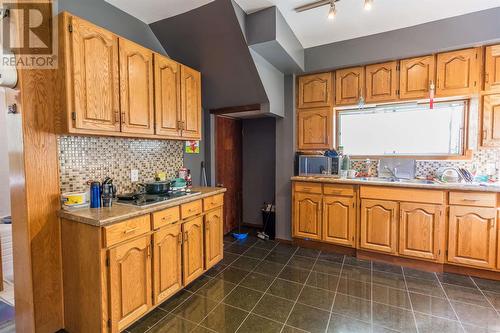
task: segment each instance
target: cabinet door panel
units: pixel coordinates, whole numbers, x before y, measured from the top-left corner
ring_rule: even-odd
[[[70,35],[70,50],[65,51],[73,55],[67,69],[69,77],[72,78],[70,93],[74,104],[70,107],[74,112],[74,126],[78,129],[85,129],[89,130],[119,132],[120,128],[119,82],[118,53],[118,38],[110,32],[75,17],[70,17],[73,31]]]
[[[223,257],[223,216],[222,207],[206,214],[205,219],[205,270],[207,270],[219,262]]]
[[[298,111],[298,129],[297,133],[298,139],[298,150],[323,149],[330,149],[333,145],[333,110],[329,109],[311,109]]]
[[[366,66],[366,102],[379,102],[396,100],[398,98],[397,93],[399,83],[397,67],[398,62],[396,61],[385,63]]]
[[[155,104],[156,134],[175,138],[181,135],[179,123],[181,120],[180,98],[181,100],[180,89],[180,65],[174,61],[160,55],[154,54],[155,64]]]
[[[478,49],[465,49],[467,50],[462,50],[438,54],[437,59],[437,77],[436,96],[451,96],[468,95],[474,93],[477,89],[477,84],[478,70],[477,65]]]
[[[294,220],[293,231],[294,237],[303,238],[314,239],[318,240],[321,239],[321,210],[322,196],[319,194],[295,193],[294,206]]]
[[[436,261],[441,260],[442,249],[440,248],[445,245],[441,236],[444,230],[443,217],[443,210],[441,206],[435,205],[418,204],[410,203],[400,203],[400,227],[399,250],[399,254],[406,256],[413,257],[417,259],[427,259]]]
[[[150,309],[152,305],[151,280],[151,246],[150,235],[147,235],[109,250],[109,284],[110,304],[111,330],[115,332],[121,331],[125,327],[139,318]]]
[[[500,92],[500,45],[495,45],[486,47],[485,68],[485,85],[484,89],[489,92]]]
[[[482,106],[482,145],[486,147],[496,147],[500,146],[500,93],[495,95],[487,95],[483,97]]]
[[[183,224],[183,237],[184,241],[183,246],[183,275],[184,285],[187,285],[201,275],[204,270],[204,264],[203,260],[204,256],[204,242],[203,221],[203,217],[198,217]]]
[[[350,197],[341,197],[325,196],[323,199],[323,218],[322,223],[323,229],[322,240],[326,242],[341,245],[355,247],[355,217],[356,215],[354,203],[354,198]]]
[[[331,72],[325,73],[302,76],[298,78],[298,108],[325,107],[331,106],[333,101],[333,77]]]
[[[390,201],[372,200],[363,199],[361,203],[360,246],[362,249],[373,250],[390,253],[396,253],[397,249],[397,219],[398,203]]]
[[[364,96],[365,82],[365,72],[364,67],[355,67],[353,68],[341,69],[336,71],[336,105],[350,105],[357,104],[360,98]]]
[[[153,263],[154,281],[154,291],[155,304],[158,304],[167,299],[182,288],[182,233],[180,225],[173,225],[168,227],[161,229],[155,233],[153,237],[154,247],[154,259]]]
[[[153,55],[151,51],[125,39],[119,39],[120,52],[120,86],[121,92],[120,96],[122,112],[122,132],[140,134],[154,134],[154,101],[153,97],[154,93],[153,68]]]
[[[183,122],[182,129],[182,137],[185,138],[195,140],[200,140],[201,138],[201,77],[200,73],[186,66],[181,66],[181,99],[182,121]]]
[[[451,206],[449,216],[448,262],[449,262],[485,268],[494,268],[496,260],[496,239],[497,235],[496,224],[496,208],[490,208],[467,207],[457,206]]]
[[[430,84],[435,81],[435,58],[434,54],[429,56],[402,60],[400,67],[400,98],[405,99],[418,99],[429,98],[430,94]]]

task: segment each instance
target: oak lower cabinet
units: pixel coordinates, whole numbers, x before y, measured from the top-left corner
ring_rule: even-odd
[[[322,239],[324,242],[352,247],[355,247],[356,223],[356,215],[355,200],[353,197],[331,196],[324,196],[323,199],[322,234]]]
[[[184,241],[182,253],[183,261],[183,271],[184,283],[188,284],[204,273],[204,262],[203,258],[204,250],[204,238],[203,217],[197,217],[183,224],[182,230],[184,235]]]
[[[333,145],[333,108],[317,108],[315,109],[302,109],[297,112],[297,145],[298,150],[309,150],[330,149]]]
[[[297,82],[298,95],[297,108],[329,107],[333,106],[333,73],[329,72],[327,73],[321,73],[301,76],[297,78],[298,84]]]
[[[301,193],[297,192],[294,194],[293,213],[293,235],[294,237],[318,240],[321,240],[322,200],[322,194]]]
[[[414,258],[442,262],[444,253],[444,246],[445,224],[444,209],[441,205],[436,205],[416,203],[410,203],[402,202],[400,206],[399,239],[399,255]]]
[[[205,271],[212,267],[222,259],[223,255],[223,212],[222,208],[219,208],[209,212],[205,216],[205,222],[204,220],[205,228]]]
[[[449,215],[448,246],[448,262],[481,268],[494,268],[496,264],[497,240],[497,228],[496,224],[497,208],[460,206],[451,206]]]
[[[361,249],[378,251],[393,254],[397,253],[398,203],[393,201],[362,199],[361,202],[360,239],[360,247]]]

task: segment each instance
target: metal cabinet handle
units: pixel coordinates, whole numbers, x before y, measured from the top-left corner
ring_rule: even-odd
[[[136,231],[138,227],[133,227],[135,228],[131,228],[124,231],[124,234],[128,234],[132,233]]]
[[[179,233],[178,236],[178,243],[181,244],[182,244],[183,240],[182,235],[182,233]]]

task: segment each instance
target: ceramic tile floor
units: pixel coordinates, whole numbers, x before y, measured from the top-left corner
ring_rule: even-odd
[[[227,235],[224,239],[224,261],[127,330],[131,333],[202,332],[284,332],[288,333],[301,332],[417,332],[421,333],[434,332],[500,332],[500,282],[449,274],[436,274],[368,261],[361,261],[351,257],[296,247],[272,241],[264,242],[252,236],[243,242],[237,242]]]

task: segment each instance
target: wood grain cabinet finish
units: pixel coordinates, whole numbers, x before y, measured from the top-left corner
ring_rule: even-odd
[[[151,274],[151,243],[150,236],[148,235],[132,241],[130,241],[109,250],[109,288],[110,308],[111,332],[119,332],[146,313],[152,307]]]
[[[442,261],[442,255],[444,252],[444,238],[441,236],[444,235],[444,218],[442,206],[411,203],[400,203],[399,244],[399,254],[405,256],[417,259],[422,259],[436,261]]]
[[[500,147],[500,94],[496,94],[494,95],[487,95],[483,96],[482,104],[482,117],[481,121],[482,131],[482,136],[481,140],[482,146],[487,147]]]
[[[66,53],[70,58],[65,68],[68,81],[68,108],[72,113],[73,125],[76,129],[87,130],[97,133],[120,132],[119,72],[118,63],[118,38],[110,32],[76,17],[69,17],[72,33],[65,29],[63,33],[68,34],[68,43]]]
[[[298,128],[297,135],[298,150],[309,150],[328,149],[333,146],[333,109],[329,108],[318,108],[316,109],[299,110],[297,117],[298,122],[297,127]]]
[[[134,134],[154,134],[154,92],[153,69],[153,55],[152,51],[130,41],[120,38],[119,41],[120,66],[120,97],[122,113],[122,132]]]
[[[298,103],[297,107],[300,108],[325,107],[332,106],[333,102],[333,76],[331,72],[325,73],[307,75],[298,77]]]
[[[181,105],[182,137],[186,139],[195,140],[201,140],[201,73],[183,65],[181,67]]]
[[[362,199],[361,204],[360,237],[360,247],[361,249],[378,251],[393,254],[397,252],[398,203],[391,201],[374,200]]]
[[[488,92],[500,92],[500,45],[493,45],[485,48],[485,62],[484,85],[484,90]]]
[[[206,213],[204,224],[205,222],[205,271],[211,268],[223,258],[223,214],[222,207]]]
[[[181,74],[180,65],[176,62],[168,58],[154,53],[154,70],[155,116],[155,134],[173,138],[177,138],[181,136]]]
[[[355,240],[356,212],[353,197],[327,196],[323,196],[323,212],[322,225],[323,229],[322,236],[322,240],[329,243],[353,247],[355,246]]]
[[[370,103],[375,102],[383,102],[396,100],[398,98],[399,86],[398,65],[398,61],[392,61],[390,62],[365,66],[366,84],[366,102]]]
[[[294,204],[294,214],[293,233],[294,237],[312,239],[317,240],[321,239],[321,223],[322,218],[321,214],[322,210],[322,194],[295,193]]]
[[[478,73],[478,56],[479,50],[474,48],[437,54],[437,71],[436,94],[437,97],[454,96],[468,95],[477,91]]]
[[[204,273],[204,236],[203,217],[197,217],[184,223],[182,228],[183,232],[183,276],[184,284],[187,285]]]
[[[494,208],[488,208],[457,206],[451,206],[449,214],[448,247],[448,262],[481,268],[494,268],[496,263],[496,251],[497,233],[496,220],[497,210]]]
[[[401,60],[400,65],[400,99],[420,99],[429,98],[430,94],[430,87],[433,82],[435,83],[435,70],[436,64],[434,55],[427,56]]]
[[[153,234],[153,285],[154,305],[159,304],[174,294],[183,287],[182,278],[182,234],[181,225],[176,224],[161,229]]]
[[[357,104],[362,96],[364,98],[365,82],[365,71],[364,67],[355,67],[353,68],[340,69],[336,71],[336,91],[335,95],[336,105],[350,105]]]

